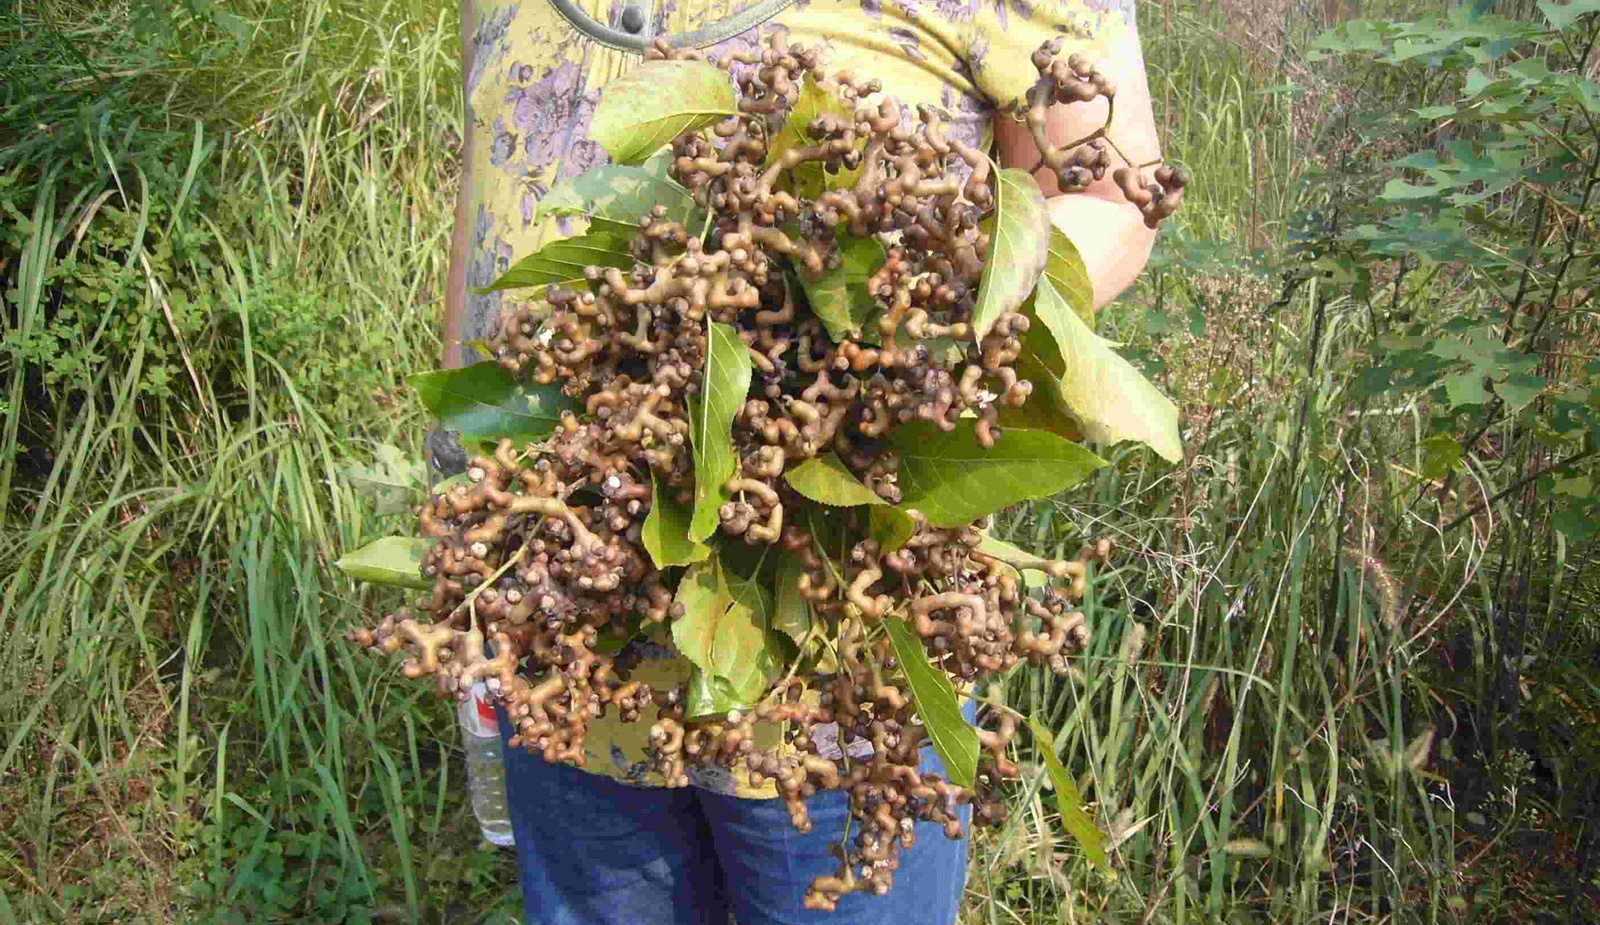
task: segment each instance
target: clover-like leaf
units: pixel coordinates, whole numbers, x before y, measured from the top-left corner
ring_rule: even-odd
[[[563,412],[580,410],[582,406],[575,400],[563,394],[558,386],[521,386],[497,362],[485,361],[467,367],[416,374],[407,379],[424,405],[446,429],[458,432],[464,442],[494,444],[504,437],[520,442],[538,441],[548,436],[560,422]]]
[[[772,606],[758,580],[741,578],[728,572],[716,554],[708,559],[691,565],[684,575],[675,596],[675,603],[682,606],[682,615],[672,622],[672,639],[679,652],[713,678],[723,679],[734,696],[750,702],[759,697],[778,672],[768,633]]]
[[[1014,310],[1025,301],[1039,280],[1049,258],[1051,220],[1045,196],[1035,179],[1026,171],[1016,168],[996,170],[993,186],[995,206],[989,221],[990,241],[972,322],[979,336],[985,335],[1002,314]]]
[[[433,588],[434,581],[423,576],[420,570],[426,554],[435,545],[435,541],[427,538],[406,536],[391,536],[376,540],[346,554],[335,562],[335,567],[351,578],[374,584],[425,590]]]
[[[1038,751],[1043,759],[1054,788],[1056,803],[1065,828],[1079,843],[1092,862],[1103,869],[1109,869],[1108,857],[1104,846],[1105,836],[1095,825],[1091,817],[1083,808],[1083,798],[1075,782],[1066,770],[1056,752],[1054,738],[1050,731],[1031,717],[1028,722],[1036,741]]]
[[[631,233],[612,228],[592,229],[585,234],[551,241],[532,254],[517,261],[504,274],[489,285],[475,290],[479,294],[502,290],[542,287],[549,285],[566,286],[585,281],[584,271],[587,266],[612,267],[626,270],[635,264],[629,249]]]
[[[702,226],[706,218],[704,211],[695,203],[691,193],[675,181],[657,176],[645,167],[616,164],[599,165],[558,183],[539,201],[540,215],[583,215],[589,218],[591,230],[610,230],[635,235],[640,220],[651,215],[658,205],[666,208],[666,220],[679,222],[692,231]]]
[[[641,540],[656,567],[684,566],[708,558],[712,551],[703,543],[690,539],[689,530],[694,508],[681,502],[669,486],[663,486],[652,470],[652,506],[641,529]]]
[[[838,237],[841,261],[838,266],[814,275],[800,267],[796,272],[810,306],[836,343],[857,336],[877,305],[867,289],[867,281],[885,263],[886,255],[882,245],[875,236],[858,237],[841,232]]]
[[[952,527],[966,524],[1021,501],[1048,496],[1080,482],[1106,462],[1088,450],[1049,432],[1034,430],[1009,430],[988,450],[978,444],[973,420],[960,420],[954,429],[946,433],[930,422],[918,421],[896,427],[889,440],[902,461],[897,480],[902,491],[901,507],[920,510],[933,526]]]
[[[690,397],[691,435],[695,474],[695,502],[688,537],[701,543],[714,533],[719,523],[718,507],[728,498],[723,485],[734,475],[737,459],[731,438],[732,420],[746,399],[752,375],[752,366],[747,348],[732,325],[708,321],[707,354],[700,394]]]
[[[918,715],[929,734],[935,749],[944,763],[950,781],[962,787],[973,787],[979,751],[977,732],[962,716],[954,689],[946,673],[930,663],[920,640],[901,617],[889,615],[881,622],[888,634],[897,659],[907,680]]]
[[[1061,371],[1054,387],[1066,410],[1089,439],[1110,443],[1128,439],[1145,443],[1167,460],[1178,463],[1183,457],[1176,406],[1101,337],[1094,333],[1060,296],[1048,279],[1040,283],[1034,301],[1036,314],[1053,335],[1060,355]]]
[[[657,60],[644,62],[606,86],[590,122],[588,137],[605,148],[612,161],[621,164],[638,164],[649,158],[654,152],[684,132],[695,131],[738,113],[734,88],[727,72],[705,62],[685,60]]]
[[[400,449],[388,444],[380,444],[375,449],[371,466],[351,465],[342,470],[353,488],[373,499],[373,511],[379,515],[403,513],[410,510],[427,485],[427,471],[422,463],[409,457]]]

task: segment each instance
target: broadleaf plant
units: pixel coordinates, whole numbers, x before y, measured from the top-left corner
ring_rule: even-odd
[[[543,439],[553,431],[564,415],[580,406],[558,388],[546,385],[520,383],[496,363],[485,361],[463,368],[434,371],[411,376],[409,382],[424,406],[445,429],[457,432],[464,443],[495,443],[501,440],[532,441]]]
[[[705,62],[686,60],[651,60],[608,84],[589,126],[589,138],[602,146],[614,162],[621,164],[639,164],[672,139],[738,114],[735,90],[726,72]]]
[[[643,65],[605,88],[589,127],[612,161],[554,187],[540,211],[588,220],[587,231],[523,256],[491,288],[520,290],[481,349],[493,362],[414,379],[427,407],[478,450],[462,479],[439,484],[420,507],[418,556],[365,575],[382,581],[408,569],[430,595],[350,638],[380,651],[411,650],[408,673],[432,675],[447,694],[483,679],[516,720],[512,744],[554,761],[583,762],[592,731],[613,722],[651,724],[641,761],[651,782],[683,787],[693,769],[742,769],[785,801],[796,826],[810,827],[805,797],[819,789],[850,788],[855,838],[838,846],[839,871],[813,882],[806,905],[829,910],[849,891],[885,892],[918,820],[961,835],[957,805],[971,802],[978,823],[999,823],[1017,724],[1004,716],[970,724],[958,705],[980,685],[1020,666],[1063,673],[1088,631],[1074,607],[1106,547],[1094,543],[1073,562],[1031,556],[986,534],[985,525],[1006,506],[1067,490],[1107,464],[1077,439],[1140,440],[1173,457],[1176,422],[1153,389],[1092,333],[1094,286],[1030,170],[996,166],[924,109],[914,132],[864,99],[878,88],[849,74],[824,74],[816,54],[789,46],[780,32],[753,69],[654,48]],[[1109,96],[1112,86],[1080,61],[1059,77],[1054,40],[1033,57],[1041,79],[1026,93],[1031,126],[1046,107]],[[1175,209],[1188,178],[1166,166],[1116,181],[1151,226]],[[1069,191],[1104,173],[1112,146],[1086,146],[1090,160],[1039,139],[1042,162]],[[678,662],[651,684],[632,669],[665,642]],[[917,770],[927,747],[943,757],[944,774]]]

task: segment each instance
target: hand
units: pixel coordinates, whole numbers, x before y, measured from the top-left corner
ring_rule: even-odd
[[[1094,288],[1096,309],[1111,301],[1132,283],[1147,261],[1155,239],[1155,231],[1146,227],[1138,209],[1128,201],[1108,172],[1079,193],[1061,194],[1055,174],[1042,168],[1034,175],[1048,197],[1053,222],[1077,247]],[[1161,151],[1138,34],[1131,27],[1106,59],[1096,63],[1097,69],[1115,84],[1116,96],[1112,122],[1106,134],[1116,150],[1112,151],[1113,167],[1123,166],[1119,152],[1135,165],[1160,160]],[[1103,98],[1090,102],[1052,107],[1047,118],[1047,137],[1052,144],[1063,144],[1087,137],[1106,124],[1108,105]],[[1039,150],[1025,125],[1003,112],[996,115],[994,131],[1002,166],[1030,169],[1040,162]]]

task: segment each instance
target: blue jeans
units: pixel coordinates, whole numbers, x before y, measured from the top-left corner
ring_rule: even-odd
[[[835,913],[805,910],[801,901],[813,877],[835,873],[837,861],[826,849],[843,834],[848,811],[846,795],[837,791],[819,793],[807,802],[814,830],[804,835],[794,828],[782,800],[733,798],[693,787],[677,789],[635,787],[508,747],[505,751],[508,798],[528,925],[729,925],[730,914],[741,925],[954,925],[963,893],[967,855],[967,840],[949,840],[937,824],[918,823],[914,848],[902,852],[891,891],[883,897],[861,892],[843,896]],[[943,773],[943,764],[930,747],[923,751],[922,770]],[[510,724],[501,713],[502,739],[508,741]],[[970,808],[962,807],[963,824],[970,822]]]

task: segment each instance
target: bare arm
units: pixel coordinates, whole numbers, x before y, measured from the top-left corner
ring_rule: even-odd
[[[460,0],[463,92],[462,159],[456,203],[445,297],[444,337],[442,361],[445,367],[457,367],[463,364],[461,343],[465,314],[465,283],[471,221],[470,210],[470,184],[472,124],[467,89],[467,83],[472,64],[471,36],[474,18],[472,0]]]
[[[1084,261],[1094,288],[1097,309],[1112,300],[1132,283],[1147,262],[1156,234],[1145,226],[1139,210],[1125,199],[1109,174],[1080,193],[1060,195],[1056,177],[1044,168],[1035,175],[1048,198],[1053,221],[1075,244]],[[1135,165],[1160,158],[1161,154],[1143,57],[1136,31],[1130,28],[1126,36],[1097,67],[1116,84],[1116,102],[1109,138]],[[1087,136],[1106,123],[1107,103],[1100,98],[1091,103],[1053,106],[1048,117],[1048,138],[1057,145]],[[1002,166],[1029,169],[1039,162],[1038,150],[1024,124],[1003,113],[995,117],[995,136]],[[1123,166],[1113,151],[1113,166]]]

